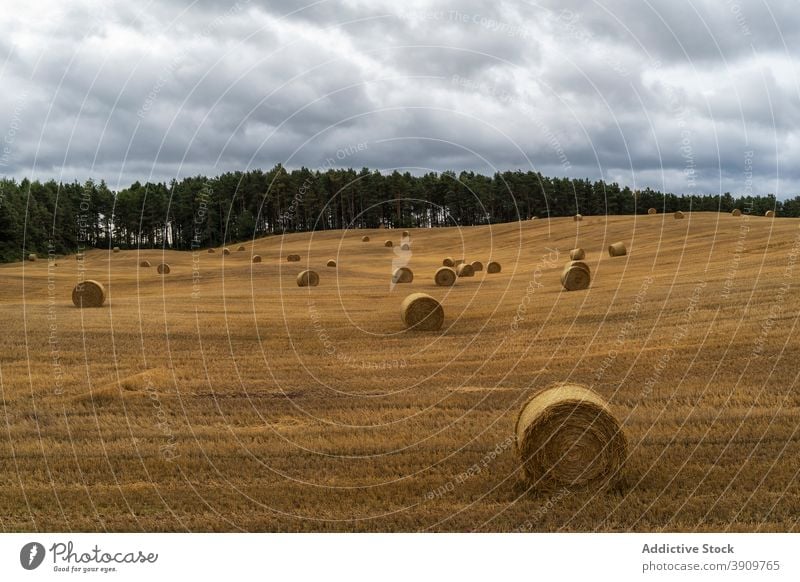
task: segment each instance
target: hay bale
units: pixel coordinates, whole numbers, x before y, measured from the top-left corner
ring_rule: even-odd
[[[767,210],[765,214],[765,217],[769,218],[773,218],[776,216],[775,211],[771,210]]]
[[[483,264],[479,261],[475,261],[471,263],[474,272],[484,271],[483,270]]]
[[[492,261],[487,264],[486,272],[490,274],[500,273],[501,271],[501,266],[498,262]]]
[[[76,256],[76,260],[78,261],[82,261],[85,259],[85,255],[82,253],[77,253]]]
[[[438,331],[442,326],[444,322],[444,311],[440,303],[432,297],[423,293],[415,293],[405,298],[401,305],[401,319],[408,329],[412,329],[416,331]]]
[[[311,270],[305,270],[298,274],[296,280],[298,286],[303,287],[308,287],[306,286],[314,287],[318,286],[319,282],[319,275],[315,271]]]
[[[209,253],[207,254],[214,254],[216,252],[215,249],[211,248],[209,248],[207,252]]]
[[[609,256],[614,257],[623,256],[627,254],[626,245],[622,242],[618,242],[611,244],[608,248]]]
[[[410,251],[411,249],[409,244],[407,243],[403,243],[401,246],[401,250],[404,251]]]
[[[120,247],[116,246],[112,248],[113,253],[119,253],[120,251]]]
[[[582,221],[583,217],[581,214],[576,214],[574,217],[574,221]]]
[[[36,253],[31,253],[27,255],[27,260],[33,262],[37,261],[38,257]]]
[[[455,267],[455,263],[453,259],[451,257],[447,257],[442,261],[442,265],[445,267],[451,268]]]
[[[440,267],[436,272],[434,278],[435,284],[438,286],[451,286],[455,283],[457,276],[456,271],[449,267]]]
[[[361,242],[368,242],[370,241],[370,237],[368,236],[362,236]]]
[[[237,252],[245,251],[246,250],[244,246],[242,245],[241,245],[237,248]]]
[[[79,283],[73,288],[72,295],[72,301],[75,306],[80,308],[85,307],[100,307],[104,304],[106,297],[105,287],[100,282],[92,280],[86,280]]]
[[[403,230],[402,233],[402,237],[407,238],[411,237],[409,231],[405,230]]]
[[[171,269],[170,268],[169,264],[165,263],[162,263],[158,265],[157,270],[158,274],[160,274],[164,275],[169,274]]]
[[[574,261],[567,264],[561,274],[561,284],[565,290],[570,291],[584,290],[588,288],[591,281],[591,277],[589,269],[587,264],[580,261]]]
[[[253,263],[261,263],[262,261],[262,257],[259,255],[253,255],[252,260]]]
[[[302,259],[301,258],[299,254],[291,254],[287,255],[287,261],[290,262],[298,262]]]
[[[627,454],[627,439],[604,399],[588,388],[575,384],[563,384],[546,389],[533,397],[521,408],[515,428],[517,451],[528,485],[537,490],[547,491],[559,488],[598,490],[615,483],[621,478]]]
[[[388,248],[389,248],[393,247],[393,243],[391,240],[387,240],[384,242],[384,246]]]
[[[736,208],[731,212],[731,215],[735,217],[738,217],[742,215],[742,213],[740,209]]]
[[[139,267],[143,268],[147,268],[151,267],[151,263],[150,262],[146,260],[142,260],[139,264]]]
[[[458,277],[474,277],[475,272],[471,264],[463,263],[458,265],[456,269],[456,273]]]
[[[230,249],[226,247],[227,248],[223,248],[223,255],[227,256],[231,254],[231,253]]]
[[[579,247],[579,248],[572,249],[569,254],[571,260],[583,260],[585,257],[585,251],[584,249]]]
[[[329,261],[328,259],[326,266],[334,268],[337,267],[337,264],[335,260],[331,259]]]
[[[411,269],[407,267],[400,267],[393,272],[392,279],[392,283],[396,284],[401,283],[411,283],[413,280],[413,273]]]
[[[657,213],[657,209],[655,208],[649,208],[648,211],[648,215],[656,215]]]
[[[677,219],[683,219],[684,217],[684,213],[681,211],[676,211],[674,214],[674,218]]]

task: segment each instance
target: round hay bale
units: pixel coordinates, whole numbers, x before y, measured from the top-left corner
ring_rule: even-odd
[[[230,249],[226,247],[227,248],[223,248],[223,255],[227,256],[231,254],[231,253]]]
[[[583,217],[581,214],[576,214],[574,217],[574,221],[582,221]]]
[[[657,213],[657,209],[655,208],[649,208],[648,211],[648,215],[656,215]]]
[[[561,282],[564,289],[570,291],[584,290],[589,287],[591,280],[589,269],[585,264],[579,261],[574,262],[566,265],[561,275]]]
[[[299,254],[291,254],[287,255],[287,261],[290,262],[298,262],[302,259],[301,258]]]
[[[76,256],[76,260],[78,261],[82,261],[85,259],[85,255],[82,253],[77,253]]]
[[[492,261],[487,264],[486,272],[490,274],[500,273],[501,271],[501,266],[498,262]]]
[[[404,251],[410,251],[411,249],[409,244],[407,243],[403,243],[401,246],[401,250]]]
[[[676,211],[674,214],[674,218],[677,219],[683,219],[685,215],[684,214],[682,211]]]
[[[473,272],[476,272],[483,271],[483,264],[479,261],[475,261],[471,263],[472,269],[473,267]]]
[[[253,255],[252,260],[253,263],[261,263],[262,261],[262,257],[259,255]]]
[[[539,217],[535,216],[531,216],[529,220],[535,220]]]
[[[36,253],[31,253],[27,255],[27,260],[32,262],[37,261],[38,257]]]
[[[104,304],[106,297],[105,287],[100,282],[92,280],[86,280],[79,283],[73,288],[72,295],[72,301],[75,306],[80,308],[85,307],[100,307]]]
[[[448,258],[443,259],[442,264],[444,267],[448,267],[451,268],[455,267],[455,263],[453,259],[450,257],[446,257]]]
[[[391,240],[387,240],[384,242],[384,246],[389,248],[393,247],[393,243]]]
[[[120,247],[116,246],[112,248],[113,253],[119,253],[120,251]]]
[[[608,248],[609,256],[614,257],[623,256],[627,254],[626,245],[622,242],[618,242],[611,244]]]
[[[627,439],[604,399],[588,388],[575,384],[565,384],[549,388],[532,397],[520,410],[515,429],[517,450],[523,470],[529,486],[544,491],[560,488],[597,490],[616,482],[621,478],[627,453]]]
[[[773,218],[776,216],[775,211],[771,210],[767,210],[764,217]]]
[[[212,254],[216,253],[215,249],[211,248],[209,248],[207,252],[209,253],[207,254]]]
[[[165,263],[162,263],[158,265],[157,270],[158,274],[160,274],[164,275],[169,274],[171,269],[170,268],[169,264]]]
[[[411,283],[413,280],[413,273],[411,269],[407,267],[400,267],[393,272],[392,279],[392,283],[396,284],[401,283]]]
[[[146,260],[142,260],[139,264],[139,267],[143,268],[147,268],[151,267],[151,263],[150,262]]]
[[[401,305],[401,319],[408,329],[412,329],[416,331],[435,331],[440,330],[444,322],[444,311],[440,303],[432,297],[423,293],[414,293],[405,298]]]
[[[585,257],[585,251],[584,249],[579,247],[571,250],[569,255],[571,260],[583,260]]]
[[[405,230],[403,230],[401,236],[405,238],[409,238],[410,236],[410,235],[409,231]]]
[[[368,236],[362,236],[362,242],[368,242],[370,241],[370,237]]]
[[[735,217],[738,217],[742,215],[742,213],[740,209],[737,208],[732,210],[731,215]]]
[[[434,278],[435,284],[438,286],[451,286],[455,283],[457,276],[456,271],[449,267],[440,267],[436,272]]]
[[[315,271],[311,270],[305,270],[298,274],[296,280],[298,286],[303,287],[308,287],[306,286],[314,287],[318,286],[319,282],[319,275]]]
[[[241,245],[237,248],[237,252],[245,251],[245,247]]]
[[[456,269],[456,273],[458,277],[473,277],[475,273],[473,268],[471,264],[463,263],[458,265]]]
[[[326,266],[334,268],[337,267],[337,264],[335,260],[331,259],[329,261],[328,259]]]

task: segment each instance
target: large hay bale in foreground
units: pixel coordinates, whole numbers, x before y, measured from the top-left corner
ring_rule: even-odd
[[[368,236],[362,236],[361,242],[368,242],[370,241],[370,237]]]
[[[500,273],[501,271],[501,267],[500,263],[493,261],[492,261],[487,264],[486,272],[490,274]]]
[[[116,246],[112,249],[113,254],[114,253],[119,253],[120,251],[120,247]]]
[[[584,249],[579,247],[571,250],[569,255],[571,260],[583,260],[585,257],[585,251]]]
[[[449,267],[440,267],[436,272],[434,278],[435,284],[438,286],[451,286],[455,283],[457,276],[456,271]]]
[[[100,307],[104,304],[106,297],[105,287],[100,282],[93,280],[86,280],[79,283],[73,288],[72,295],[72,302],[77,307]]]
[[[657,213],[657,209],[655,208],[649,208],[648,211],[648,215],[656,215]]]
[[[445,257],[447,258],[443,259],[442,264],[445,267],[454,268],[455,264],[454,260],[450,257]]]
[[[400,267],[393,272],[392,279],[392,283],[398,284],[399,283],[411,283],[413,280],[413,272],[410,268],[406,267]]]
[[[306,286],[314,287],[318,286],[319,282],[319,275],[315,271],[311,270],[305,270],[298,274],[296,280],[298,286],[303,287],[308,287]]]
[[[674,218],[677,219],[683,219],[685,216],[683,212],[681,211],[676,211],[674,214]]]
[[[327,261],[326,266],[334,268],[337,267],[337,263],[335,260],[331,259]]]
[[[627,454],[627,440],[620,426],[602,397],[585,387],[573,383],[550,387],[531,398],[520,410],[515,429],[517,450],[528,485],[536,490],[547,491],[560,488],[597,490],[620,480]]]
[[[384,242],[384,246],[388,248],[389,248],[393,247],[393,243],[391,240],[387,240]]]
[[[473,277],[475,273],[473,268],[471,264],[463,263],[458,265],[456,269],[456,273],[458,277]]]
[[[740,209],[737,208],[732,210],[731,215],[735,217],[738,217],[742,215],[742,213]]]
[[[36,253],[31,253],[27,255],[27,260],[33,262],[37,261],[38,257]]]
[[[253,255],[252,260],[253,263],[261,263],[262,261],[262,257],[259,255]]]
[[[771,210],[767,210],[764,217],[773,218],[776,216],[775,211]]]
[[[227,248],[223,248],[223,255],[227,256],[231,254],[231,253],[230,249],[226,247]]]
[[[287,255],[287,261],[290,262],[298,262],[302,259],[301,258],[299,254],[291,254]]]
[[[164,275],[169,274],[171,270],[169,264],[165,263],[162,263],[158,265],[157,270],[158,274],[160,274]]]
[[[581,214],[576,214],[574,217],[574,221],[582,221],[583,217]]]
[[[472,267],[474,272],[484,271],[483,270],[483,264],[479,261],[473,261],[471,264]]]
[[[444,312],[440,303],[432,297],[423,293],[415,293],[405,298],[401,305],[401,316],[402,320],[408,329],[412,329],[416,331],[436,331],[442,328],[444,320]]]
[[[574,261],[566,265],[561,275],[561,282],[564,289],[570,291],[584,290],[589,287],[591,280],[590,272],[588,266],[584,263],[580,261]]]
[[[623,256],[627,254],[626,245],[622,242],[618,242],[611,244],[608,248],[609,256],[614,257]]]
[[[139,264],[139,267],[143,268],[147,268],[151,267],[151,263],[150,262],[146,260],[142,260]]]

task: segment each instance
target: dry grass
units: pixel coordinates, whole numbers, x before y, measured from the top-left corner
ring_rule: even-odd
[[[577,227],[571,217],[464,229],[415,230],[410,267],[418,274],[413,283],[390,289],[394,253],[333,231],[265,238],[248,245],[265,260],[254,270],[244,252],[223,261],[207,255],[165,251],[159,258],[175,267],[167,279],[136,269],[137,251],[124,251],[110,262],[108,250],[86,251],[85,261],[66,261],[53,271],[28,262],[0,266],[1,338],[0,528],[7,531],[240,531],[506,531],[521,527],[532,531],[797,530],[800,501],[797,460],[800,455],[797,321],[800,297],[793,289],[800,265],[787,276],[799,232],[800,219],[749,217],[746,232],[726,215],[696,212],[684,221],[594,216]],[[521,406],[533,393],[562,380],[590,385],[608,402],[629,438],[624,486],[615,491],[539,497],[520,488],[521,470],[514,451],[514,425]],[[469,257],[489,257],[503,264],[503,273],[460,280],[454,287],[436,287],[431,277],[447,248]],[[441,303],[448,317],[440,332],[409,333],[399,315],[400,303],[411,292],[425,292]],[[547,248],[560,250],[562,260],[577,243],[590,251],[593,280],[587,292],[564,293],[559,280],[563,264],[542,263]],[[327,258],[341,256],[341,266],[314,290],[297,288],[295,278],[305,265],[284,261],[286,248],[302,249],[311,269],[323,266]],[[106,284],[111,297],[103,308],[76,310],[69,297],[80,274]],[[623,239],[633,252],[624,260],[610,258],[602,250]]]

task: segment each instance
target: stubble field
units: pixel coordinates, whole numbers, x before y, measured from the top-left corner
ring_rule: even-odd
[[[689,212],[683,221],[669,215],[567,218],[458,229],[411,230],[411,253],[382,246],[386,238],[400,244],[400,230],[336,231],[259,239],[225,257],[222,252],[89,251],[82,266],[73,256],[0,266],[0,530],[16,531],[795,531],[800,513],[800,395],[798,388],[800,345],[797,340],[800,220]],[[587,384],[608,399],[629,440],[624,483],[613,490],[535,494],[522,484],[512,436],[518,409],[536,391],[563,380]],[[398,310],[404,296],[421,290],[442,301],[447,317],[442,332],[405,332]],[[502,263],[503,272],[460,279],[453,288],[435,287],[432,275],[445,256]],[[585,247],[593,281],[587,291],[563,292],[558,277],[574,246]],[[77,310],[70,301],[71,289],[81,276],[105,283],[109,298],[103,308]],[[416,276],[412,284],[390,285],[392,268],[407,261]],[[315,268],[322,280],[317,288],[298,288],[294,278],[304,268]],[[629,255],[610,259],[606,247],[624,240]],[[154,267],[165,260],[173,271],[161,278]],[[301,254],[301,263],[287,263],[288,253]]]

